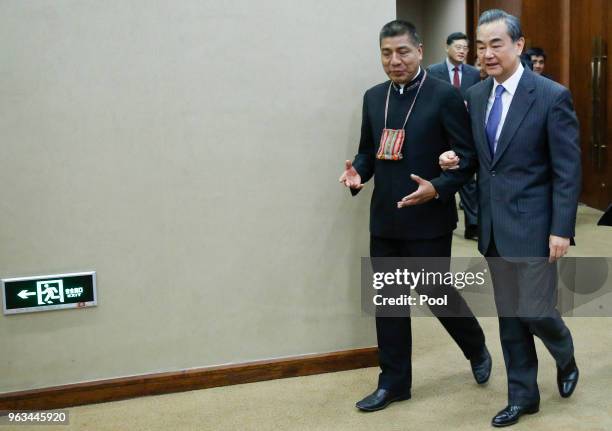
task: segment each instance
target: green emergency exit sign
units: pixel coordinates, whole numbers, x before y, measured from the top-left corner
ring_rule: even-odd
[[[3,311],[5,315],[12,314],[73,308],[89,307],[97,305],[96,284],[96,272],[83,272],[76,273],[2,279]]]

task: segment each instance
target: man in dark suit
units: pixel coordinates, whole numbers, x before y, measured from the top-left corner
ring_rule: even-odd
[[[460,32],[456,32],[449,35],[446,42],[447,46],[447,58],[440,63],[431,65],[426,69],[432,76],[450,83],[459,89],[465,98],[465,94],[470,87],[480,82],[480,73],[475,67],[464,63],[467,58],[469,51],[469,41],[466,35]]]
[[[432,76],[450,83],[461,91],[464,98],[468,89],[474,85],[480,82],[480,71],[474,67],[464,63],[467,57],[469,50],[469,41],[466,35],[460,32],[456,32],[449,35],[446,42],[447,57],[442,63],[430,65],[427,70]],[[466,239],[477,239],[478,231],[477,213],[478,209],[478,193],[476,181],[472,179],[461,188],[459,192],[461,205],[464,211],[465,223],[465,231],[464,235]]]
[[[428,77],[420,65],[422,58],[422,46],[415,28],[410,22],[391,21],[382,28],[379,38],[383,68],[390,79],[369,89],[364,95],[360,145],[353,163],[347,159],[344,172],[339,179],[355,196],[366,182],[374,177],[374,189],[371,202],[370,221],[370,253],[372,257],[445,257],[439,271],[449,271],[452,231],[456,228],[457,212],[452,199],[433,199],[435,194],[431,194],[432,201],[420,206],[402,210],[397,207],[402,197],[441,174],[438,158],[440,152],[451,149],[468,152],[473,151],[473,147],[468,114],[459,91],[447,83]],[[409,315],[398,317],[375,317],[381,371],[376,390],[355,405],[362,411],[375,411],[386,407],[389,403],[410,398],[412,381],[411,360],[411,319]],[[447,295],[449,306],[432,310],[470,362],[475,379],[480,384],[487,382],[491,369],[491,359],[485,344],[484,333],[467,305],[454,288],[444,290],[441,286],[439,291]],[[435,181],[442,188],[449,179],[443,175]],[[458,317],[453,314],[456,309],[464,310]]]
[[[575,362],[572,336],[556,308],[556,261],[566,254],[574,233],[581,175],[581,167],[578,124],[569,90],[522,67],[519,58],[524,45],[519,19],[500,10],[488,10],[481,15],[477,31],[478,43],[485,45],[484,64],[490,77],[467,92],[467,99],[479,164],[479,204],[480,228],[479,249],[487,258],[491,270],[499,319],[500,334],[508,378],[508,405],[493,418],[492,425],[499,427],[516,423],[522,415],[539,411],[540,398],[537,383],[537,359],[533,336],[538,336],[554,358],[557,365],[557,383],[561,397],[570,397],[577,385],[579,373]],[[452,152],[440,155],[442,168],[456,169],[457,177],[468,178],[471,152],[459,157]],[[440,195],[445,193],[436,187]]]

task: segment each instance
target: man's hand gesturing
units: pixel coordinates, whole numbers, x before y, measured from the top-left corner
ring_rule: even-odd
[[[411,179],[416,182],[418,186],[417,190],[409,195],[405,196],[402,200],[397,203],[397,208],[402,208],[414,205],[418,205],[429,201],[437,196],[437,192],[431,182],[424,179],[414,174],[411,174]]]
[[[352,165],[351,160],[345,160],[345,169],[343,173],[339,178],[339,182],[344,184],[347,187],[358,190],[364,187],[364,184],[361,183],[361,177]]]

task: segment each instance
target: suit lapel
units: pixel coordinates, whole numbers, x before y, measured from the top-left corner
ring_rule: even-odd
[[[467,68],[463,67],[462,66],[463,71],[462,69],[461,89],[464,94],[471,85],[470,84],[472,81],[470,75],[470,73]]]
[[[533,77],[529,71],[525,69],[516,90],[511,103],[500,135],[492,164],[493,167],[499,160],[509,145],[518,128],[535,100],[535,85]]]
[[[465,69],[463,70],[461,81],[461,85],[460,85],[462,93],[466,93],[465,92],[469,87],[467,83],[469,79],[466,73],[465,74]]]
[[[440,65],[440,71],[443,78],[446,82],[452,83],[449,76],[448,66],[447,65],[446,60],[444,60]]]
[[[485,155],[488,164],[491,165],[491,157],[485,131],[486,110],[487,108],[488,100],[493,84],[493,79],[489,77],[484,82],[479,91],[474,94],[474,99],[470,108],[474,111],[473,114],[475,117],[477,126],[473,133],[475,138],[476,144],[480,146],[480,153]]]

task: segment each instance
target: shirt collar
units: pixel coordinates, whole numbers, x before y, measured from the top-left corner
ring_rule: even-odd
[[[454,72],[455,65],[452,63],[450,61],[447,56],[446,61],[447,67],[449,71],[450,72]],[[462,64],[459,64],[458,67],[459,67],[459,71],[462,72]]]
[[[507,80],[500,84],[494,78],[494,85],[492,90],[493,94],[498,85],[503,85],[505,91],[509,93],[512,97],[513,96],[517,88],[522,75],[524,71],[524,68],[520,62],[517,69]]]
[[[420,65],[416,75],[415,76],[408,84],[405,85],[410,86],[421,79],[422,75],[422,70]]]

